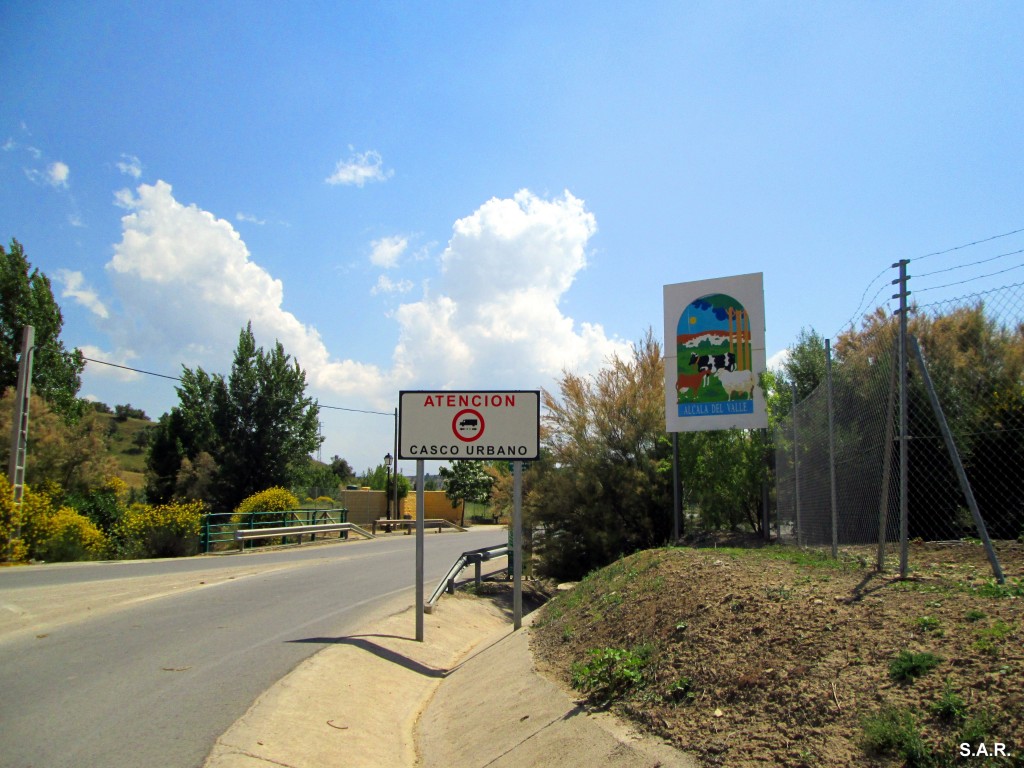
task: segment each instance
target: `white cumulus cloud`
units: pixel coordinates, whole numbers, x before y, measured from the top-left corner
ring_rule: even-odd
[[[59,161],[57,161],[50,164],[47,169],[46,178],[50,185],[59,188],[66,188],[68,184],[68,180],[70,172],[68,165]]]
[[[116,165],[120,172],[135,179],[139,179],[142,174],[142,167],[140,159],[134,155],[122,154],[121,159]]]
[[[158,181],[118,195],[117,204],[128,209],[122,220],[122,237],[107,268],[124,314],[108,324],[113,349],[137,351],[144,359],[172,360],[226,374],[241,329],[251,320],[258,343],[266,347],[278,340],[306,371],[311,390],[330,404],[363,404],[383,410],[393,406],[396,390],[420,387],[527,389],[552,386],[565,368],[583,372],[597,371],[612,353],[627,354],[629,343],[608,336],[600,325],[563,314],[559,304],[587,264],[587,244],[596,231],[596,221],[583,202],[568,192],[546,200],[524,189],[509,199],[492,199],[454,223],[450,239],[440,259],[440,274],[429,277],[421,299],[400,304],[390,315],[396,331],[390,367],[332,356],[316,328],[305,324],[284,308],[284,285],[253,260],[243,240],[229,221],[175,199],[171,185]],[[381,275],[374,293],[408,293],[413,282]],[[70,273],[65,284],[84,300],[87,288]]]
[[[109,311],[92,288],[86,285],[84,275],[79,271],[60,269],[57,273],[57,279],[63,284],[62,298],[71,298],[99,317],[105,319],[109,317]]]
[[[34,168],[26,169],[25,173],[28,179],[34,183],[40,185],[48,185],[58,189],[67,189],[70,173],[70,169],[68,165],[60,161],[51,163],[44,169]]]
[[[409,280],[405,280],[393,281],[385,275],[380,275],[376,284],[371,290],[371,295],[375,295],[383,293],[407,293],[413,289],[413,283]]]
[[[626,354],[629,344],[608,337],[600,325],[575,321],[561,312],[558,304],[586,263],[586,245],[596,230],[596,220],[581,200],[568,193],[548,201],[524,189],[510,199],[491,199],[470,215],[455,222],[451,238],[441,258],[442,272],[435,294],[399,307],[395,314],[402,328],[394,359],[399,372],[430,370],[437,385],[509,388],[547,386],[565,369],[596,371],[612,353]]]
[[[350,155],[347,159],[339,161],[333,174],[325,179],[326,183],[333,185],[349,185],[362,187],[368,182],[385,181],[393,175],[393,170],[384,170],[382,156],[375,150],[369,150],[365,152],[355,152],[353,147],[349,145]]]
[[[114,195],[115,201],[114,200],[115,205],[126,210],[131,210],[135,204],[135,199],[131,190],[127,188],[123,188],[123,189],[115,191]]]
[[[108,351],[92,345],[84,345],[80,347],[84,357],[88,359],[87,364],[87,372],[99,378],[106,378],[124,382],[137,382],[141,380],[141,374],[129,369],[132,361],[138,355],[128,350]],[[96,399],[94,395],[92,398],[86,394],[87,399]]]
[[[191,366],[200,364],[216,372],[226,372],[241,329],[251,320],[258,344],[268,346],[278,339],[307,372],[311,386],[338,393],[377,393],[381,388],[382,374],[376,367],[349,360],[332,360],[317,330],[304,324],[283,308],[284,290],[282,283],[251,259],[248,249],[231,223],[193,205],[184,205],[175,199],[170,185],[160,180],[153,185],[140,185],[134,195],[118,195],[118,204],[131,209],[122,219],[122,239],[107,266],[125,309],[125,321],[119,324],[120,346],[161,353]]]
[[[791,354],[788,348],[775,353],[768,358],[766,362],[766,365],[769,370],[776,371],[781,371],[788,362]]]
[[[408,244],[407,238],[399,236],[392,236],[373,241],[371,245],[372,250],[370,259],[372,264],[384,268],[392,268],[397,266],[400,257],[407,250]]]

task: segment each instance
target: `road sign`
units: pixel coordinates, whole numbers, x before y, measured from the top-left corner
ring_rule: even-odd
[[[400,396],[399,441],[399,459],[454,460],[531,460],[539,458],[539,391],[401,391]]]

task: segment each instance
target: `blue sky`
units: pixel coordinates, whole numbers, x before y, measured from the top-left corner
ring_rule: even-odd
[[[65,316],[64,340],[98,359],[174,376],[182,364],[227,373],[239,331],[250,318],[260,344],[280,341],[308,372],[311,392],[326,406],[392,412],[400,389],[532,389],[553,386],[563,368],[585,372],[662,322],[662,285],[751,272],[764,272],[768,356],[784,350],[805,327],[833,337],[850,319],[890,297],[891,263],[1024,228],[1024,61],[1024,7],[1017,3],[531,3],[13,2],[0,6],[5,42],[0,58],[0,241],[21,240],[32,263],[51,277]],[[325,409],[323,459],[337,453],[362,471],[392,449],[390,418]],[[141,407],[154,417],[176,404],[173,382],[90,363],[80,394]],[[934,257],[928,269],[956,267],[1024,248],[1024,233]],[[935,278],[934,285],[1024,263],[1015,256]],[[990,279],[1001,285],[1021,278],[1012,272]]]

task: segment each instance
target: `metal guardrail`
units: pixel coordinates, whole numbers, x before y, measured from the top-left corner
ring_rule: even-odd
[[[447,574],[440,582],[424,606],[424,611],[430,614],[444,592],[454,593],[454,581],[465,567],[471,564],[475,564],[475,581],[478,586],[481,581],[481,563],[493,559],[509,556],[509,548],[506,542],[501,544],[464,552],[459,557]]]
[[[344,508],[333,509],[305,509],[269,512],[235,513],[212,513],[205,516],[201,532],[201,550],[206,553],[217,550],[234,548],[236,540],[235,535],[236,531],[251,531],[263,529],[347,523],[348,510]],[[340,536],[347,539],[347,531],[341,531]]]
[[[412,519],[390,519],[382,518],[371,522],[371,532],[376,534],[378,527],[386,528],[389,533],[392,527],[397,528],[404,528],[407,535],[417,526],[417,521]],[[442,518],[428,518],[423,521],[425,528],[435,528],[439,534],[442,528],[453,528],[460,532],[466,532],[467,529],[449,520]]]
[[[373,534],[353,523],[322,523],[307,525],[298,525],[249,529],[242,529],[235,531],[234,537],[238,544],[241,551],[245,540],[264,538],[281,538],[283,541],[286,537],[293,536],[297,539],[297,543],[301,543],[301,536],[308,533],[313,541],[317,534],[332,532],[346,533],[351,531],[369,539],[377,538]]]

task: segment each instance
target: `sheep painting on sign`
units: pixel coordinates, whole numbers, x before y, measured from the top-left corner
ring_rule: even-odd
[[[738,428],[762,428],[767,426],[764,396],[758,386],[759,376],[765,368],[764,320],[762,274],[749,275],[665,286],[666,416],[669,432]]]

